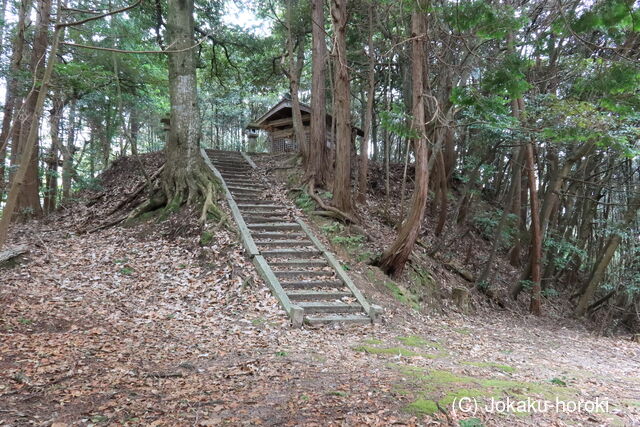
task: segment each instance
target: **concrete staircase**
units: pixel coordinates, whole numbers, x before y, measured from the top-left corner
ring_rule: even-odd
[[[313,325],[341,322],[346,323],[373,323],[381,311],[380,307],[370,304],[348,276],[334,255],[326,249],[304,222],[293,214],[292,206],[275,200],[269,190],[269,184],[255,174],[256,166],[246,154],[238,152],[207,150],[202,150],[202,154],[212,171],[222,181],[231,210],[239,229],[244,246],[257,269],[287,312],[294,326],[299,326],[303,323]]]

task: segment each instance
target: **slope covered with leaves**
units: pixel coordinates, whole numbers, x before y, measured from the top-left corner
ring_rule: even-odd
[[[467,317],[450,310],[446,315],[413,309],[413,300],[400,301],[386,279],[353,260],[338,244],[335,248],[370,298],[386,308],[381,323],[372,326],[289,329],[286,317],[245,256],[232,230],[220,229],[205,243],[189,212],[178,212],[162,223],[152,220],[125,227],[109,227],[89,234],[77,232],[103,223],[103,217],[87,222],[86,204],[94,199],[86,194],[56,217],[13,227],[11,242],[28,244],[31,252],[11,266],[2,266],[0,299],[0,422],[9,425],[245,425],[361,425],[424,425],[434,422],[456,425],[558,425],[581,423],[632,425],[640,422],[638,397],[640,345],[619,339],[593,337],[578,324],[559,325],[556,318],[537,319],[496,312]],[[453,406],[453,399],[466,396],[477,398],[594,399],[609,399],[609,413],[564,412],[560,411],[532,414],[462,413]],[[99,209],[107,212],[144,178],[123,168],[121,177],[101,182]]]

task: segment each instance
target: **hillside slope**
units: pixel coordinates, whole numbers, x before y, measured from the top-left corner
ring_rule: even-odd
[[[331,223],[317,223],[369,297],[386,309],[381,323],[370,326],[290,329],[285,315],[245,257],[232,229],[217,228],[206,240],[190,212],[179,212],[162,222],[153,219],[124,227],[115,225],[89,233],[119,214],[105,215],[144,179],[123,161],[111,169],[97,188],[78,195],[78,202],[68,206],[56,216],[12,228],[11,242],[28,244],[30,251],[17,265],[3,267],[0,294],[0,421],[10,425],[42,424],[47,425],[239,425],[244,424],[289,425],[308,424],[329,425],[425,425],[435,421],[451,425],[565,425],[577,424],[632,425],[640,423],[639,345],[629,341],[592,336],[583,326],[549,316],[540,319],[492,309],[478,302],[475,315],[463,315],[442,302],[436,311],[427,301],[439,299],[460,275],[434,263],[433,282],[446,288],[420,298],[408,282],[392,282],[353,255],[366,252],[334,237],[342,231]],[[597,413],[552,407],[537,413],[493,413],[483,407],[493,399],[536,400],[551,402],[608,401],[607,412]],[[145,157],[148,172],[157,168],[159,160]],[[467,405],[476,399],[479,411]]]

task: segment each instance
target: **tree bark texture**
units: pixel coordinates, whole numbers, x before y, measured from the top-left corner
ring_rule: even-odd
[[[417,136],[414,140],[415,170],[415,188],[410,209],[406,218],[402,224],[395,240],[383,254],[379,262],[379,267],[386,273],[393,276],[401,274],[414,246],[421,228],[427,201],[429,176],[428,172],[427,143],[426,139],[424,95],[425,87],[425,74],[426,55],[425,50],[426,18],[421,11],[413,11],[411,18],[412,74],[412,111],[413,115],[412,127]]]
[[[333,190],[333,203],[336,208],[348,214],[352,213],[351,176],[351,142],[352,134],[350,108],[350,85],[347,61],[346,46],[347,0],[332,0],[332,14],[334,29],[335,47],[335,77],[334,90],[335,108],[334,115],[336,122],[336,158],[335,163],[336,167]]]
[[[16,161],[20,164],[27,162],[29,166],[26,172],[17,201],[16,212],[19,218],[26,218],[32,216],[40,216],[42,212],[39,195],[38,152],[38,142],[36,137],[34,150],[27,150],[30,130],[33,124],[37,126],[40,116],[36,113],[39,94],[41,89],[38,85],[34,85],[27,97],[24,106],[24,118],[22,122],[20,140],[17,149]],[[51,7],[51,0],[42,0],[38,2],[36,23],[32,54],[29,69],[35,81],[41,81],[44,73],[48,42]]]
[[[371,139],[373,112],[373,107],[375,95],[375,58],[373,40],[373,35],[374,5],[370,3],[368,13],[369,26],[368,43],[368,48],[369,58],[367,82],[367,100],[364,115],[364,135],[361,140],[360,165],[358,171],[359,175],[358,188],[358,202],[363,203],[366,201],[366,196],[368,185],[367,179],[368,173],[369,140]]]
[[[308,157],[304,163],[306,167],[305,180],[321,187],[327,185],[331,170],[331,165],[329,161],[329,151],[327,145],[326,112],[326,92],[325,79],[327,52],[324,28],[324,2],[320,0],[312,0],[311,4],[312,10],[312,77],[311,100],[311,118]]]

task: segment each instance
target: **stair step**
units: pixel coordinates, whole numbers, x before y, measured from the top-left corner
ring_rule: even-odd
[[[240,210],[244,215],[248,216],[279,217],[283,217],[289,213],[286,211],[272,210],[268,210],[251,209],[241,208]]]
[[[231,162],[221,162],[215,161],[214,166],[221,168],[228,169],[249,170],[253,169],[247,163]]]
[[[337,323],[360,324],[366,324],[371,323],[371,319],[367,316],[363,315],[327,315],[323,316],[304,316],[304,322],[310,325],[319,325],[331,323]]]
[[[281,223],[288,219],[281,216],[261,216],[250,214],[244,213],[245,221],[252,223]]]
[[[244,159],[217,159],[212,162],[216,166],[220,165],[221,166],[239,166],[241,167],[248,166]]]
[[[314,256],[318,256],[322,253],[317,250],[310,250],[288,249],[270,249],[261,251],[262,256],[281,257],[296,257],[298,258],[303,257]]]
[[[281,209],[285,207],[282,205],[277,205],[272,203],[274,202],[270,201],[269,200],[269,204],[263,203],[254,203],[256,204],[248,203],[238,203],[237,205],[241,210],[246,209],[269,209],[271,208],[276,209]]]
[[[287,271],[275,271],[274,273],[277,277],[281,277],[285,278],[290,277],[304,276],[313,277],[330,276],[334,275],[334,271],[328,270],[324,271],[310,270],[289,270]]]
[[[353,295],[349,292],[333,291],[319,291],[297,290],[292,290],[286,293],[290,299],[294,301],[298,301],[325,300],[334,300],[339,299],[345,297],[349,297]]]
[[[268,263],[273,267],[287,267],[291,268],[312,267],[323,267],[328,266],[328,263],[324,260],[302,259],[297,260],[277,261]]]
[[[228,187],[232,194],[245,195],[249,196],[260,197],[263,192],[263,190],[257,189],[249,189],[233,187]]]
[[[323,254],[314,244],[307,234],[307,228],[291,219],[293,212],[291,204],[274,200],[271,190],[272,184],[254,171],[245,155],[237,151],[205,150],[211,161],[219,171],[231,196],[235,202],[260,252],[266,259],[273,272],[270,280],[277,280],[284,289],[289,298],[304,311],[303,322],[310,325],[318,325],[336,323],[370,324],[371,320],[344,281],[340,279]]]
[[[261,187],[249,185],[239,185],[231,183],[227,183],[227,187],[230,189],[242,191],[261,192],[262,192],[265,187]]]
[[[350,304],[342,302],[299,302],[298,305],[304,309],[305,313],[352,313],[356,312],[363,311],[363,307],[359,304]]]
[[[290,247],[301,246],[311,246],[314,244],[309,240],[257,240],[254,242],[258,245],[273,246],[286,246]]]
[[[263,189],[268,188],[267,186],[250,180],[245,180],[227,179],[226,182],[228,186],[235,186],[247,188],[259,188]]]
[[[283,239],[292,238],[305,237],[305,235],[301,233],[296,233],[288,232],[290,233],[280,232],[252,232],[252,237],[258,239]]]
[[[221,167],[218,169],[224,177],[226,175],[242,179],[251,179],[253,169],[233,169]]]
[[[220,169],[229,170],[233,170],[248,171],[253,169],[247,164],[242,164],[236,165],[228,164],[214,163],[214,167],[215,166]]]
[[[338,280],[320,280],[318,281],[308,280],[306,281],[288,281],[286,282],[280,281],[281,286],[284,288],[298,289],[321,288],[343,288],[344,284]]]
[[[252,177],[248,174],[242,174],[230,173],[222,171],[221,170],[221,174],[225,180],[237,178],[238,179],[249,179]]]
[[[273,206],[274,201],[272,200],[258,199],[245,198],[244,200],[241,199],[243,198],[235,197],[233,198],[237,200],[242,200],[242,201],[237,202],[239,207],[242,207],[248,205],[252,205]]]
[[[279,223],[250,223],[246,225],[251,229],[270,230],[297,230],[301,228],[298,223],[291,223],[281,222]]]

